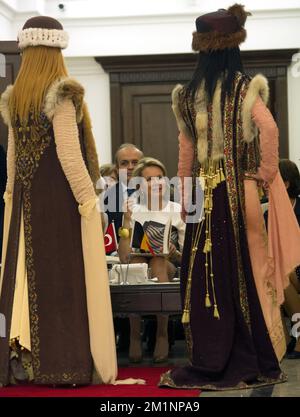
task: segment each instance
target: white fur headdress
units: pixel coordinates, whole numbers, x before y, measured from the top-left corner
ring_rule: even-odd
[[[63,30],[63,26],[56,19],[46,16],[37,16],[27,20],[22,29],[18,35],[18,45],[21,50],[29,46],[39,46],[39,45],[51,47],[57,47],[63,49],[68,46],[68,36],[67,32]]]

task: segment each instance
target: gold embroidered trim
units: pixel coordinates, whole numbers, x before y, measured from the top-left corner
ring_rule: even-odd
[[[250,389],[276,384],[283,383],[287,381],[287,376],[282,372],[277,379],[270,378],[259,376],[257,379],[258,382],[251,384],[241,381],[235,386],[223,387],[219,387],[215,385],[211,384],[195,385],[177,385],[173,379],[171,375],[171,369],[165,373],[161,375],[158,385],[162,387],[165,386],[172,388],[179,389],[198,389],[216,391],[239,390],[252,388]]]
[[[44,152],[49,146],[51,141],[51,137],[49,134],[49,129],[51,128],[51,124],[42,112],[37,123],[36,121],[35,121],[31,113],[27,124],[21,124],[17,121],[16,125],[13,126],[15,141],[16,174],[16,180],[20,181],[28,190],[31,186],[30,182],[39,166],[39,162]]]
[[[235,101],[238,86],[241,80],[240,74],[235,81],[234,92],[230,97],[226,96],[224,112],[224,162],[227,191],[232,222],[235,238],[235,244],[237,259],[237,267],[239,283],[239,294],[241,309],[249,330],[251,332],[249,307],[247,293],[246,285],[242,262],[239,233],[239,213],[238,206],[239,192],[236,181],[237,175],[233,156],[234,152],[232,140],[234,132],[233,132]],[[238,136],[236,146],[237,155],[239,155],[239,146],[241,138]]]
[[[51,143],[52,138],[50,133],[52,126],[45,114],[41,113],[37,124],[31,114],[28,124],[20,126],[16,125],[14,129],[16,148],[16,180],[21,182],[23,186],[23,202],[24,224],[25,244],[26,264],[28,284],[29,303],[31,344],[32,363],[35,383],[51,383],[55,384],[76,383],[89,383],[91,380],[91,373],[80,373],[71,371],[48,375],[40,373],[40,349],[39,326],[38,308],[36,286],[36,281],[34,265],[34,256],[32,242],[31,211],[31,182],[39,166],[39,162],[42,156]]]
[[[39,358],[40,349],[39,348],[40,342],[38,334],[39,324],[37,299],[34,264],[34,257],[32,243],[31,210],[31,182],[39,165],[40,158],[51,143],[51,137],[49,133],[51,125],[45,115],[41,114],[37,123],[31,114],[28,125],[14,125],[16,157],[16,181],[20,181],[23,186],[23,203],[24,225],[26,263],[27,274],[29,303],[32,361],[35,379],[39,374],[40,363]]]

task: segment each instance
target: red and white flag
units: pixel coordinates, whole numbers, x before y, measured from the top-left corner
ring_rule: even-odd
[[[112,222],[107,228],[106,232],[104,236],[104,242],[106,254],[108,254],[110,253],[118,250],[118,245],[115,227],[114,222]]]

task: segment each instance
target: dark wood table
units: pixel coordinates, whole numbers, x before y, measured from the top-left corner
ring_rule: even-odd
[[[175,283],[156,284],[124,285],[111,285],[110,287],[112,304],[112,309],[114,314],[126,313],[151,314],[160,313],[177,314],[181,314],[181,307],[180,286],[179,281]]]

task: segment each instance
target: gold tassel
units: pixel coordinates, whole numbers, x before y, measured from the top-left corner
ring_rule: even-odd
[[[217,186],[220,182],[220,169],[218,168],[216,172],[216,177],[215,178],[216,184]]]
[[[205,247],[204,245],[203,253],[207,253],[211,251],[211,245],[212,247],[211,241],[208,237],[205,242]]]
[[[206,294],[205,301],[205,307],[208,308],[212,306],[211,302],[208,291]]]
[[[214,174],[212,184],[212,188],[215,189],[216,188],[218,184],[217,180],[217,176],[215,175]]]
[[[210,252],[212,247],[212,243],[210,238],[209,238],[207,243],[208,247],[208,252]]]
[[[206,195],[204,204],[204,208],[206,211],[209,207],[209,197],[207,196]]]
[[[209,207],[208,207],[211,211],[213,207],[213,198],[212,194],[210,194],[209,199]]]
[[[221,182],[225,181],[225,178],[222,166],[220,169],[220,180]]]
[[[216,304],[214,304],[214,315],[213,313],[214,317],[215,318],[219,320],[220,318],[219,312]]]
[[[187,310],[185,309],[182,316],[182,324],[185,324],[190,322],[190,314],[189,310]]]

